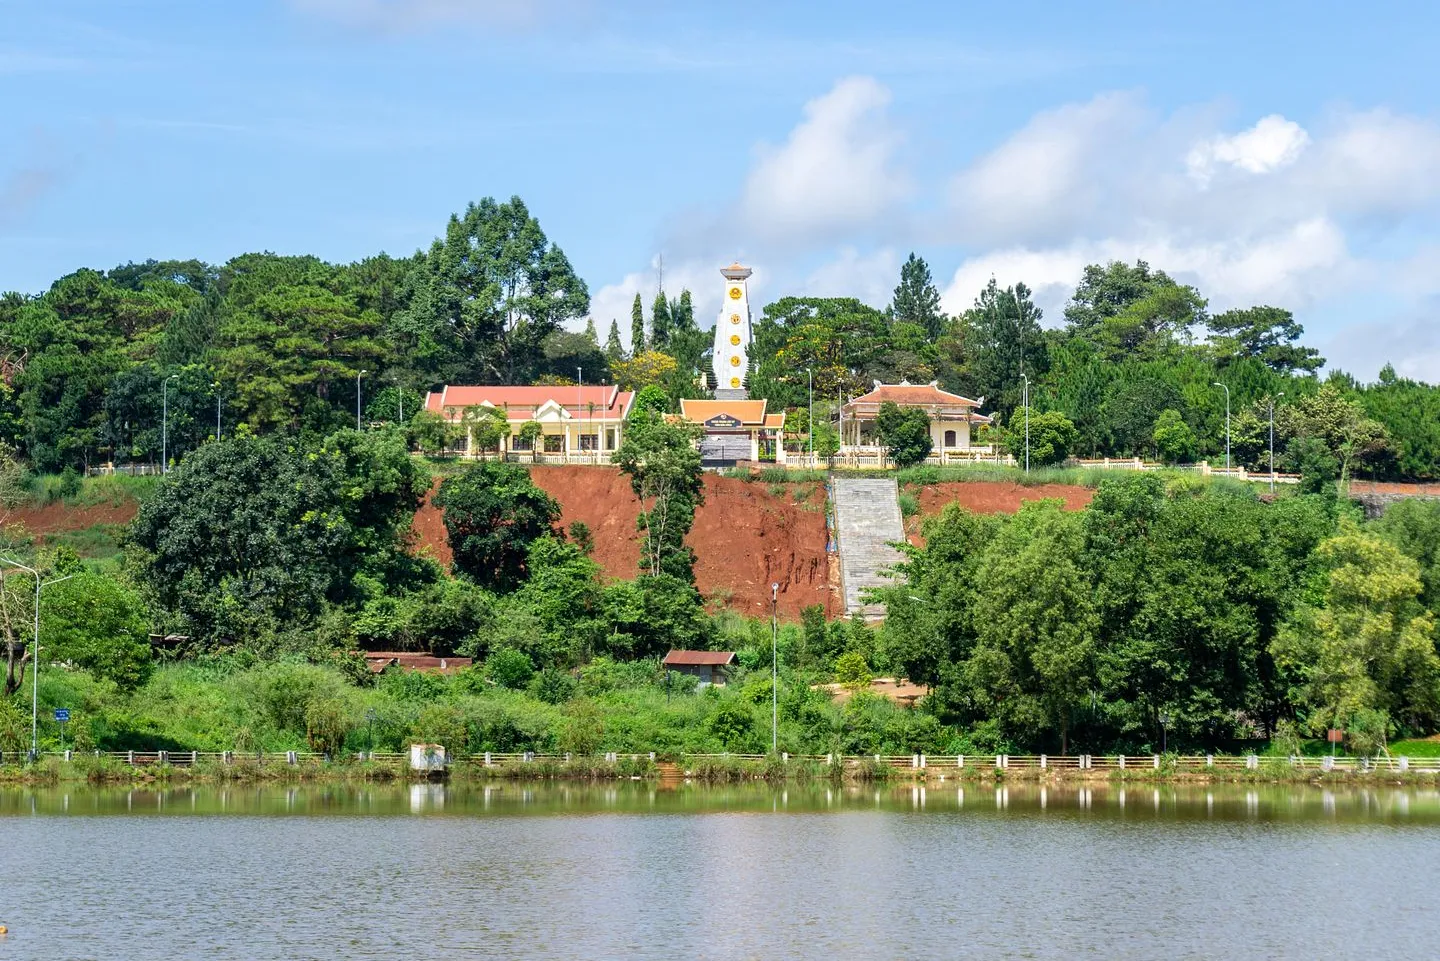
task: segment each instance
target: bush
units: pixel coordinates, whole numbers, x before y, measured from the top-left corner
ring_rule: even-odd
[[[484,669],[487,676],[500,686],[515,690],[524,689],[531,681],[535,674],[534,666],[529,656],[522,652],[511,648],[496,648],[485,660]]]
[[[849,651],[839,656],[835,663],[835,675],[837,682],[850,687],[866,687],[872,679],[872,674],[863,654],[857,651]]]

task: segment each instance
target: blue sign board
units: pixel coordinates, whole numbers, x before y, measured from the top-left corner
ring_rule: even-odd
[[[58,708],[54,710],[54,717],[56,721],[62,723],[70,721],[70,709]]]

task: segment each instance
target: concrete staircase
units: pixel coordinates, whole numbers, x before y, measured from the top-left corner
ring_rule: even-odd
[[[751,460],[751,445],[748,436],[727,434],[713,434],[702,437],[699,447],[703,467],[730,467],[741,461]]]
[[[864,603],[861,593],[864,588],[894,584],[894,578],[881,576],[880,571],[903,560],[903,555],[889,544],[904,540],[903,520],[898,500],[897,483],[891,479],[837,478],[832,481],[836,541],[840,558],[841,584],[846,613],[871,619],[883,617],[884,606]]]

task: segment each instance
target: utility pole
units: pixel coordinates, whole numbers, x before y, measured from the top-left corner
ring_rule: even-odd
[[[362,429],[361,408],[362,391],[361,388],[361,378],[369,371],[362,369],[357,373],[356,384],[356,428],[358,432]]]
[[[1229,472],[1231,465],[1231,430],[1230,407],[1230,390],[1227,385],[1215,381],[1212,386],[1220,387],[1225,391],[1226,403],[1226,471]]]
[[[811,470],[815,468],[813,434],[813,370],[807,367],[808,418],[808,438]]]
[[[1022,404],[1025,412],[1024,427],[1025,438],[1024,443],[1024,470],[1028,475],[1030,468],[1030,451],[1029,418],[1030,408],[1028,396],[1029,381],[1027,374],[1021,373],[1023,384],[1022,393],[1023,397]]]
[[[35,579],[35,588],[32,660],[32,741],[30,751],[30,759],[32,763],[38,759],[38,676],[40,664],[40,655],[39,640],[41,592],[43,587],[67,580],[75,575],[69,575],[44,581],[39,571],[8,557],[0,556],[0,563],[30,573]]]
[[[216,402],[216,420],[215,439],[218,443],[221,437],[221,400],[220,383],[217,381],[212,385],[215,392]]]
[[[772,754],[778,754],[778,593],[779,583],[772,583]]]
[[[168,385],[169,381],[176,378],[178,374],[172,374],[164,379],[162,383],[162,455],[161,472],[162,476],[167,472],[168,462]]]

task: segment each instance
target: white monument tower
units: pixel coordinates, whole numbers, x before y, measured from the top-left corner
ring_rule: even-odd
[[[751,320],[746,282],[753,272],[737,262],[720,271],[727,281],[721,311],[715,327],[713,354],[713,369],[715,377],[715,398],[724,400],[747,399],[746,381],[748,374],[748,352],[751,342]]]

